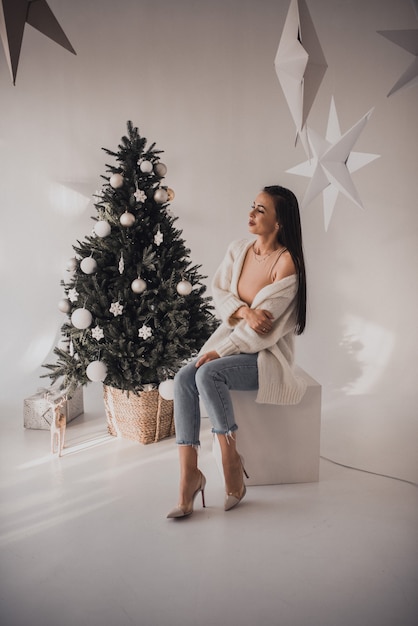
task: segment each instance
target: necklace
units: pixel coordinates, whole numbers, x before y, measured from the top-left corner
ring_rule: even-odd
[[[268,257],[274,252],[276,252],[276,250],[272,250],[269,252],[263,255],[261,255],[255,251],[255,242],[252,247],[255,260],[259,263],[261,263],[267,260]]]

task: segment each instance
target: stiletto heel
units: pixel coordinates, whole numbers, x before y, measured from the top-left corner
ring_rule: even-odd
[[[224,506],[224,510],[227,511],[233,508],[238,505],[241,500],[243,499],[246,494],[246,487],[243,481],[242,486],[239,492],[226,493],[225,497]],[[245,469],[244,465],[244,461],[243,456],[239,455],[241,463],[242,472],[248,480],[249,476]]]
[[[193,494],[191,502],[185,507],[178,505],[171,510],[167,515],[167,518],[173,519],[174,518],[180,518],[188,516],[192,514],[193,512],[194,501],[199,492],[201,492],[202,498],[202,507],[206,507],[205,503],[205,499],[204,492],[206,484],[206,479],[202,472],[200,472],[200,484]]]

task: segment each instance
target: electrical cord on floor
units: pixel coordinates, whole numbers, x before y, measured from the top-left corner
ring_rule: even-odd
[[[418,483],[404,479],[388,475],[370,471],[363,469],[344,464],[323,456],[320,456],[320,458],[331,463],[342,467],[361,472],[390,479],[409,484],[413,486],[418,487]]]

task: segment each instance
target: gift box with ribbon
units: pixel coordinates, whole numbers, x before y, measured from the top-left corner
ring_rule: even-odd
[[[49,430],[54,413],[54,407],[65,398],[62,409],[66,416],[67,423],[74,419],[84,411],[83,394],[83,389],[80,385],[69,398],[64,391],[53,387],[40,389],[33,395],[24,399],[24,427],[32,429],[42,429]]]

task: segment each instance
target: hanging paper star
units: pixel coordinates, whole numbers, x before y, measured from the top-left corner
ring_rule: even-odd
[[[68,39],[48,5],[46,0],[0,0],[0,34],[13,83],[15,84],[24,31],[25,23],[27,23],[72,53],[76,54]]]
[[[164,238],[162,233],[161,232],[159,227],[158,230],[154,237],[154,241],[157,246],[160,246],[163,241]]]
[[[123,311],[123,305],[120,304],[120,302],[113,302],[110,307],[110,311],[115,317],[121,315]]]
[[[274,63],[277,76],[283,91],[297,130],[297,134],[301,133],[327,68],[327,64],[308,9],[305,0],[291,0]]]
[[[146,339],[152,336],[152,328],[144,324],[138,331],[138,336],[141,338]]]
[[[74,287],[68,291],[68,296],[69,300],[73,303],[77,301],[79,294]]]
[[[325,230],[327,231],[339,191],[343,193],[359,207],[363,208],[360,198],[351,178],[350,174],[379,157],[380,155],[352,152],[352,148],[361,133],[372,113],[372,109],[342,136],[341,134],[334,101],[332,97],[326,136],[325,140],[309,127],[307,134],[312,152],[314,158],[286,171],[295,174],[310,177],[311,179],[301,206],[306,207],[319,193],[323,192]]]
[[[99,341],[104,338],[104,333],[102,329],[97,325],[96,327],[92,329],[91,333],[94,339],[95,339],[98,341]]]
[[[138,188],[134,194],[133,194],[137,201],[138,202],[144,202],[146,199],[146,195],[144,191],[139,189]]]
[[[408,29],[406,30],[399,30],[377,31],[380,34],[402,48],[414,55],[414,59],[392,88],[387,95],[387,97],[404,88],[413,86],[418,83],[418,29]]]

